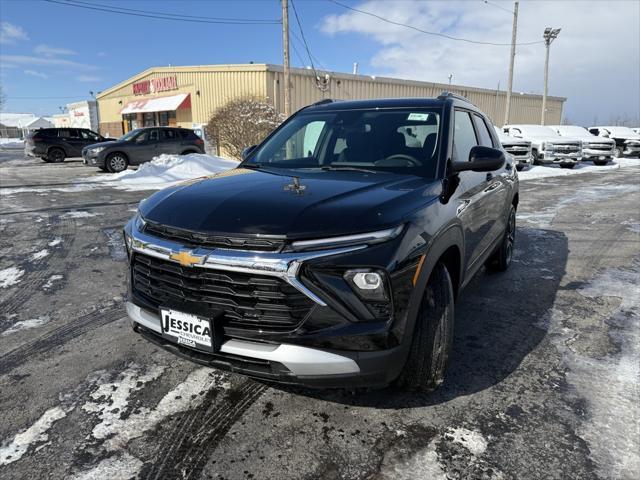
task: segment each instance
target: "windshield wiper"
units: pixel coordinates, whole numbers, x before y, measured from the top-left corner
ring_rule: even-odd
[[[319,168],[324,171],[356,171],[368,173],[378,173],[378,171],[358,167],[348,166],[336,166],[330,165],[328,166],[323,166]]]

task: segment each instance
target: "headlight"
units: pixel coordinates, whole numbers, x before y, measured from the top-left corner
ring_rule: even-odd
[[[344,274],[344,278],[350,285],[353,290],[361,299],[366,301],[383,302],[388,301],[389,297],[387,292],[385,276],[382,272],[366,269],[360,269],[358,270],[349,270]]]
[[[143,218],[139,212],[137,212],[134,218],[134,226],[137,231],[141,231],[145,228],[146,222]]]
[[[105,149],[107,147],[101,146],[103,147],[97,147],[89,149],[90,152],[95,153],[99,153]]]

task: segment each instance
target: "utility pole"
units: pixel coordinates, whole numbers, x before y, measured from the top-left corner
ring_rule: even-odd
[[[548,86],[548,71],[549,59],[550,45],[558,36],[561,30],[561,28],[555,29],[548,27],[544,30],[543,36],[545,43],[546,51],[545,60],[544,83],[543,99],[542,106],[541,121],[541,125],[545,125],[546,109]]]
[[[291,103],[290,80],[289,42],[288,8],[288,0],[281,0],[282,8],[282,25],[283,47],[283,54],[284,100],[284,114],[287,119],[291,114]]]
[[[513,15],[512,38],[510,57],[507,92],[506,97],[505,112],[503,125],[509,124],[511,98],[512,92],[513,80],[514,64],[516,49],[517,24],[519,1],[515,1]]]

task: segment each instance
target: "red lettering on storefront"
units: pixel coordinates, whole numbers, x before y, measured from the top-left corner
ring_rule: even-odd
[[[174,90],[178,88],[177,81],[177,77],[173,76],[174,77],[166,77],[156,78],[139,82],[133,84],[133,95],[142,95],[170,90]]]

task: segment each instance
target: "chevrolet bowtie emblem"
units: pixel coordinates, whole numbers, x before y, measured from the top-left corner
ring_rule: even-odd
[[[170,253],[170,259],[179,262],[183,266],[187,267],[203,264],[206,256],[202,256],[192,255],[188,250],[184,250],[177,253]]]

